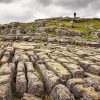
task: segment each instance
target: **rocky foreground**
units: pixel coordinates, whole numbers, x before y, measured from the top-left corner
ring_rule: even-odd
[[[92,36],[97,37],[96,40],[87,40],[83,39],[84,34],[88,34],[81,31],[76,31],[71,29],[67,29],[68,27],[72,27],[73,26],[67,26],[61,25],[63,28],[57,26],[56,28],[50,26],[49,28],[45,25],[46,23],[54,21],[55,19],[48,19],[46,20],[41,20],[34,24],[38,26],[37,27],[33,27],[31,26],[35,23],[27,24],[13,23],[0,26],[0,100],[100,100],[100,41],[99,39],[100,35],[100,31],[94,31],[90,33]],[[61,21],[65,20],[67,20],[63,18],[57,19],[56,17],[56,21],[55,23]],[[71,20],[73,19],[66,19],[68,20],[66,21]],[[75,24],[73,27],[76,27]],[[83,21],[85,20],[81,20],[79,21]]]
[[[52,100],[100,100],[100,48],[92,47],[83,47],[72,45],[62,45],[47,43],[43,44],[39,43],[27,42],[19,42],[21,43],[16,42],[12,43],[11,42],[5,43],[7,42],[2,42],[0,45],[0,65],[1,63],[0,70],[0,100]]]

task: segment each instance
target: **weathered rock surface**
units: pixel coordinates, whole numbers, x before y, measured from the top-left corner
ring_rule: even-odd
[[[74,79],[69,79],[66,85],[67,85],[67,86],[71,91],[72,93],[73,91],[73,87],[78,84],[85,84],[85,81],[80,78],[72,78]]]
[[[41,98],[37,97],[34,95],[28,94],[26,92],[21,100],[43,100]]]
[[[22,94],[26,93],[27,82],[25,76],[26,75],[22,72],[18,72],[17,74],[16,81],[16,93],[19,95],[24,95]]]
[[[65,81],[66,81],[71,78],[71,75],[68,70],[64,68],[61,64],[54,62],[49,62],[49,60],[46,64],[48,68],[49,69],[53,71],[56,75],[60,77],[62,82]]]
[[[72,76],[73,77],[77,77],[82,78],[84,75],[84,70],[79,66],[75,64],[73,64],[63,63],[64,66],[71,72]]]
[[[91,99],[89,100],[99,100],[99,98],[100,98],[98,93],[96,92],[94,88],[86,84],[82,85],[75,85],[73,88],[73,92],[76,97],[82,99],[87,100]]]
[[[35,95],[39,97],[42,97],[43,99],[44,93],[44,88],[43,84],[37,76],[30,72],[28,74],[27,72],[28,84],[28,93],[31,94]]]
[[[75,100],[74,96],[72,95],[74,94],[71,94],[68,88],[61,84],[60,84],[56,86],[55,86],[52,91],[50,95],[51,100]]]
[[[0,85],[0,100],[13,100],[12,97],[12,93],[11,86],[8,84],[3,84],[5,85]]]
[[[60,78],[55,75],[52,71],[46,70],[47,71],[43,74],[45,75],[43,76],[46,87],[46,88],[48,92],[49,93],[50,93],[54,86],[59,85],[57,84],[61,83]]]
[[[18,100],[70,100],[99,100],[100,98],[100,72],[99,68],[100,64],[99,65],[100,59],[100,49],[97,47],[90,47],[88,46],[84,47],[72,45],[68,44],[68,45],[56,43],[55,44],[51,43],[45,43],[37,42],[39,43],[31,42],[13,42],[15,43],[10,42],[6,43],[7,42],[0,42],[0,99],[3,100],[13,100],[17,96],[18,96]]]
[[[92,78],[85,78],[84,81],[92,86],[98,91],[100,91],[100,79]]]

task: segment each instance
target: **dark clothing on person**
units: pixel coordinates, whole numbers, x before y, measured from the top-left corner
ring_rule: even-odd
[[[76,16],[76,12],[74,12],[74,19]]]

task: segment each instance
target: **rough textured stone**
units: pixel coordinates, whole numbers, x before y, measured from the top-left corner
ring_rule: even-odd
[[[12,47],[8,47],[7,46],[6,51],[10,52],[10,55],[13,55],[14,53],[14,48]]]
[[[49,69],[53,71],[56,75],[60,77],[63,82],[71,78],[71,75],[67,69],[66,69],[60,64],[56,62],[47,62],[46,64],[48,68]]]
[[[100,66],[96,65],[90,65],[87,69],[86,71],[93,74],[98,75],[100,75]]]
[[[24,61],[30,61],[28,56],[27,55],[23,53],[22,55],[21,53],[21,59]]]
[[[85,76],[90,78],[94,78],[95,79],[100,80],[100,77],[96,75],[89,73],[85,72]]]
[[[60,84],[56,86],[55,86],[52,91],[50,95],[51,100],[75,100],[74,96],[71,94],[68,88],[61,84]]]
[[[94,88],[86,84],[82,85],[75,85],[73,88],[73,92],[76,97],[84,100],[99,100],[99,95],[95,90]]]
[[[1,75],[0,78],[0,85],[6,84],[7,83],[11,84],[12,79],[11,81],[11,75],[7,74],[9,75]]]
[[[1,63],[4,64],[9,62],[10,58],[7,56],[3,56],[1,60]]]
[[[11,87],[9,84],[3,84],[5,85],[0,85],[0,100],[13,100],[12,96],[12,92]]]
[[[77,77],[82,78],[84,75],[84,70],[79,66],[75,64],[73,64],[63,63],[64,66],[69,70],[73,77]]]
[[[85,84],[85,81],[80,78],[72,78],[74,79],[69,79],[67,83],[67,87],[73,92],[73,87],[78,84]]]
[[[25,72],[25,70],[24,61],[23,63],[22,61],[18,63],[17,68],[17,72]]]
[[[7,62],[6,64],[2,65],[2,67],[0,69],[0,75],[2,75],[11,74],[12,76],[12,66],[11,68]]]
[[[47,69],[45,65],[43,64],[39,64],[38,63],[37,68],[39,68],[43,76],[44,76]]]
[[[46,87],[46,88],[48,92],[49,93],[50,93],[54,86],[55,86],[61,83],[60,80],[60,78],[55,75],[52,71],[46,70],[46,72],[45,72],[43,77]]]
[[[84,81],[92,86],[98,91],[100,91],[100,79],[92,78],[85,78]]]
[[[88,61],[84,60],[79,60],[81,61],[78,61],[81,67],[85,70],[92,64],[94,64],[92,62],[87,60]]]
[[[34,72],[36,70],[34,70],[32,62],[25,62],[25,65],[27,69],[27,72]]]
[[[19,95],[23,95],[26,91],[27,82],[25,76],[25,74],[21,72],[19,72],[17,73],[16,82],[16,93]]]
[[[40,98],[35,96],[35,95],[24,93],[24,95],[22,99],[20,100],[43,100]]]
[[[43,84],[37,76],[30,72],[28,74],[27,72],[28,84],[28,93],[31,94],[35,95],[39,97],[43,97],[44,95],[44,88]]]

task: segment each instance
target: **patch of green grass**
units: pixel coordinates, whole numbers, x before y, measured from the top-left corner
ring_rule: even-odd
[[[85,20],[87,21],[76,23],[73,24],[78,26],[78,28],[73,29],[75,30],[80,30],[80,31],[89,33],[91,31],[95,31],[99,29],[100,29],[100,21],[96,20]],[[88,29],[86,26],[87,25],[91,25],[92,23],[93,29],[93,30]]]
[[[72,24],[78,27],[76,28],[71,28],[72,30],[76,30],[81,31],[87,33],[89,33],[91,31],[95,31],[99,29],[100,29],[100,21],[96,20],[87,20],[85,21],[77,23]],[[65,25],[61,27],[68,28],[68,27],[66,26],[71,24],[70,21],[51,21],[47,23],[45,27],[47,28],[60,27],[62,26],[60,25]],[[89,28],[86,27],[89,25],[91,25],[92,23],[93,29],[94,30],[90,30]]]
[[[62,25],[67,25],[71,22],[67,21],[49,21],[48,24],[47,22],[45,27],[60,27]]]
[[[44,28],[59,28],[60,27],[65,28],[69,29],[68,28],[72,30],[74,30],[81,31],[86,33],[86,35],[82,36],[83,39],[90,40],[100,40],[100,37],[96,38],[98,37],[94,37],[89,34],[91,31],[98,31],[96,30],[100,29],[100,20],[87,19],[83,21],[78,22],[74,22],[73,26],[74,25],[78,27],[76,28],[71,28],[67,26],[71,25],[71,22],[67,20],[63,20],[63,21],[58,20],[54,19],[56,20],[48,20],[45,25]],[[28,27],[27,26],[33,27],[33,30],[34,28],[36,32],[42,33],[40,29],[39,31],[36,26],[36,23],[34,22],[30,23],[22,23],[20,24],[24,27]],[[51,36],[56,36],[57,34],[53,32],[48,32],[47,34]],[[93,30],[91,30],[88,28],[86,27],[92,24]]]
[[[31,23],[20,23],[21,26],[25,28],[28,27],[33,27],[33,29],[36,29],[36,26],[34,22],[29,22]]]
[[[21,97],[20,97],[16,95],[14,95],[13,100],[21,100]]]
[[[57,34],[53,32],[48,32],[48,35],[51,36],[57,36]]]
[[[82,36],[82,38],[89,41],[94,40],[100,40],[100,37],[95,37],[93,36],[88,33],[87,34]]]

